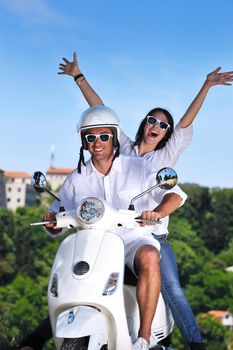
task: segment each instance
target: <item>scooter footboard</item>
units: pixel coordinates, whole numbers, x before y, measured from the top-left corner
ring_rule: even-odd
[[[93,307],[85,306],[77,306],[73,308],[66,310],[60,314],[59,314],[56,325],[56,337],[61,338],[76,338],[88,336],[95,334],[101,334],[106,335],[107,340],[107,324],[106,319],[102,313],[97,309]]]

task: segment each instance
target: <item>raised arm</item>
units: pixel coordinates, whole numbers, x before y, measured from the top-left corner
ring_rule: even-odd
[[[219,85],[232,86],[231,82],[233,81],[233,71],[226,72],[222,73],[220,73],[221,67],[218,67],[212,72],[208,74],[204,83],[202,87],[197,95],[183,116],[180,120],[180,127],[182,128],[186,128],[192,123],[200,109],[211,86]]]
[[[69,75],[74,78],[84,97],[89,105],[90,106],[98,105],[102,105],[104,104],[100,97],[98,95],[93,89],[88,82],[85,77],[82,73],[78,65],[76,52],[74,52],[73,57],[73,61],[71,62],[64,58],[63,59],[65,63],[66,64],[62,63],[59,64],[59,69],[62,70],[58,72],[59,76],[64,74]]]

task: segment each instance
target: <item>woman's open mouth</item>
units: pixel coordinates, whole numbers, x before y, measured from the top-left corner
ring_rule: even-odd
[[[155,138],[159,135],[158,134],[156,131],[151,131],[149,134],[150,137]]]

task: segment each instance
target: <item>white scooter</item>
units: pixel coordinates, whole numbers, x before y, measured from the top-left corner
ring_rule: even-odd
[[[56,226],[62,228],[77,228],[77,232],[66,237],[61,244],[56,255],[51,274],[48,290],[48,306],[55,344],[57,350],[132,350],[132,343],[136,341],[139,327],[139,312],[136,297],[136,284],[132,285],[125,275],[125,285],[124,282],[124,246],[122,240],[111,231],[119,226],[130,228],[136,227],[141,219],[133,209],[133,204],[135,200],[157,187],[166,188],[171,188],[177,183],[177,176],[174,170],[170,168],[164,168],[157,174],[157,184],[131,200],[129,210],[115,210],[106,203],[94,197],[89,197],[82,200],[76,209],[66,212],[62,206],[60,211],[56,216]],[[171,333],[174,323],[170,310],[165,304],[161,295],[160,295],[156,313],[153,321],[150,342],[150,348],[163,349],[156,344]],[[47,191],[58,200],[56,196],[47,189],[45,176],[40,172],[35,172],[32,181],[35,189],[39,192]],[[33,223],[32,225],[45,224],[45,223]]]

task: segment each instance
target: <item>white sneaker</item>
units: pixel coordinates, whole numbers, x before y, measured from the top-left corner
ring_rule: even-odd
[[[145,339],[141,337],[140,336],[134,344],[133,343],[132,350],[149,350],[149,345]]]

